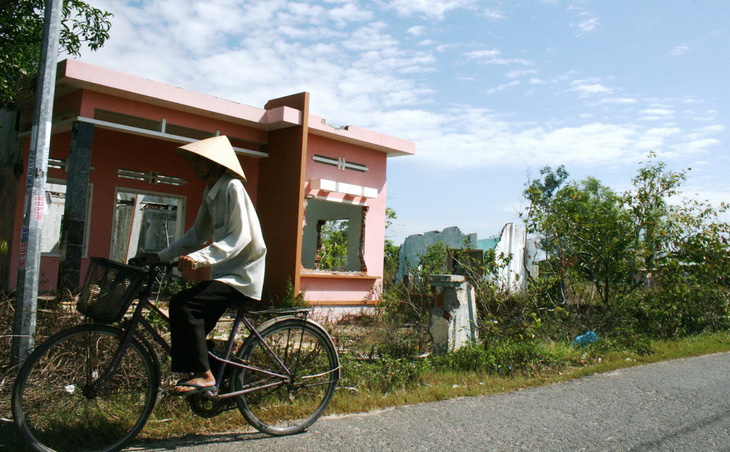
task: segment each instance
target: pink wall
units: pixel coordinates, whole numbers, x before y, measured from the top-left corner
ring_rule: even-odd
[[[88,256],[109,257],[115,201],[116,187],[186,196],[185,230],[192,225],[201,202],[204,184],[195,178],[191,166],[174,151],[178,144],[165,141],[107,130],[95,127],[92,149],[90,182],[93,186],[93,195],[91,200],[90,235],[88,242]],[[142,105],[94,93],[83,94],[83,106],[79,107],[79,101],[82,97],[76,93],[56,102],[56,112],[67,112],[72,118],[77,115],[93,117],[93,110],[97,107],[148,118],[157,114],[163,114],[165,118],[174,118],[177,124],[202,129],[219,130],[223,133],[234,133],[239,137],[247,133],[246,128],[229,124],[202,119],[198,124],[183,115],[154,107],[149,112]],[[180,187],[119,178],[116,171],[120,168],[144,172],[154,171],[163,174],[185,178],[189,183]],[[17,269],[19,264],[19,247],[25,196],[25,173],[21,178],[22,187],[19,192],[15,222],[15,232],[11,245],[11,268]],[[52,291],[56,289],[59,257],[46,256],[41,258],[39,291]],[[248,179],[246,187],[255,204],[258,180],[258,159],[250,157],[240,157],[241,163]],[[50,158],[66,159],[70,153],[71,131],[51,136]],[[64,170],[49,167],[48,178],[67,180],[68,175]],[[11,287],[17,287],[17,271],[11,271],[9,282]],[[198,280],[207,277],[207,271],[201,271],[187,275]],[[29,140],[25,139],[24,144],[24,161],[28,161]],[[82,261],[82,275],[84,275],[89,260]]]
[[[271,114],[274,110],[259,109],[93,66],[73,60],[66,60],[59,65],[59,86],[79,90],[55,100],[54,121],[73,119],[77,117],[94,118],[96,109],[106,110],[179,126],[236,137],[247,141],[253,150],[269,144],[269,128],[274,127],[295,127],[298,121],[309,116],[309,129],[305,181],[324,179],[377,189],[379,195],[375,199],[358,198],[369,207],[366,219],[364,257],[368,273],[302,275],[301,288],[306,291],[308,300],[315,304],[358,304],[373,299],[382,281],[386,190],[387,155],[412,155],[416,146],[411,142],[355,127],[344,129],[332,129],[316,116],[303,115],[291,107],[275,109],[277,113],[291,113],[288,120]],[[186,196],[185,230],[192,224],[201,201],[203,184],[195,179],[191,167],[174,152],[178,144],[158,139],[103,129],[99,125],[94,132],[90,180],[93,185],[88,256],[109,257],[115,201],[116,187]],[[116,172],[118,168],[182,177],[188,180],[186,186],[152,185],[145,182],[119,178]],[[240,157],[242,166],[248,178],[246,188],[256,205],[258,197],[260,159],[252,157]],[[25,191],[23,176],[15,217],[15,236],[11,244],[11,266],[17,270]],[[41,263],[41,290],[55,290],[58,258],[44,257]],[[71,132],[53,134],[50,154],[52,158],[64,159],[69,155]],[[369,171],[342,170],[311,160],[315,154],[365,165]],[[63,170],[49,169],[48,178],[67,179],[67,174]],[[17,271],[11,270],[10,287],[16,287]],[[207,271],[191,275],[196,279],[207,277]],[[26,138],[24,148],[26,163],[29,144]],[[89,262],[82,262],[82,276]]]
[[[315,135],[309,135],[306,178],[308,192],[311,180],[324,179],[378,189],[378,198],[365,200],[369,208],[366,219],[364,258],[368,269],[367,273],[368,279],[344,276],[333,278],[327,278],[319,275],[315,277],[302,274],[301,283],[308,301],[315,304],[332,304],[337,302],[360,303],[367,299],[372,299],[373,286],[378,287],[383,275],[383,260],[386,195],[386,154],[347,143],[339,142]],[[314,162],[312,157],[316,154],[336,159],[343,158],[349,162],[357,163],[368,167],[368,171],[340,170],[335,166]]]

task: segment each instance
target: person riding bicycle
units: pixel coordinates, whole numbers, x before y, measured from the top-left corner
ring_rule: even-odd
[[[211,280],[202,282],[173,296],[169,306],[172,355],[171,371],[188,374],[170,390],[175,395],[188,395],[212,389],[216,382],[208,361],[206,338],[226,309],[236,303],[253,303],[261,299],[265,269],[266,248],[258,218],[252,202],[243,186],[247,178],[227,137],[218,136],[180,146],[177,151],[192,163],[196,177],[206,182],[202,203],[193,226],[179,239],[166,248],[156,253],[147,253],[141,256],[145,264],[171,260],[180,256],[178,267],[182,271],[211,266]]]

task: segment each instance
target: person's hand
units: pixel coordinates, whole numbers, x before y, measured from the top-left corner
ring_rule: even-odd
[[[142,266],[151,265],[160,261],[159,255],[156,253],[139,252],[134,258],[130,260],[130,264]]]
[[[196,262],[189,256],[185,255],[180,257],[178,263],[178,269],[182,271],[189,270],[193,270]]]

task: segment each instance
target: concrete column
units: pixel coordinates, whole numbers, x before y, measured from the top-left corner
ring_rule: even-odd
[[[475,292],[462,275],[431,275],[430,284],[434,293],[434,303],[430,314],[429,330],[434,342],[434,353],[439,354],[457,350],[469,342],[477,341]]]
[[[59,289],[79,290],[80,284],[81,260],[83,256],[84,236],[87,209],[91,155],[94,128],[93,124],[81,122],[74,122],[73,127],[70,156],[68,164],[68,174],[64,215],[61,261],[59,271]]]

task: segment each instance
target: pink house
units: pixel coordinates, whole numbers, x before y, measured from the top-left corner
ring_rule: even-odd
[[[257,207],[269,252],[267,258],[266,295],[281,296],[290,284],[296,292],[303,291],[311,305],[352,306],[375,300],[382,282],[387,158],[415,154],[414,143],[356,127],[334,128],[309,112],[309,92],[271,100],[260,109],[72,60],[59,62],[50,153],[40,276],[42,291],[79,287],[91,255],[125,261],[140,248],[156,250],[177,237],[193,223],[204,187],[174,149],[181,144],[216,135],[229,136],[248,178],[246,188]],[[26,175],[20,174],[13,199],[4,199],[4,211],[11,212],[0,232],[10,251],[0,258],[6,288],[15,288],[18,271]],[[342,230],[347,238],[347,256],[336,269],[322,264],[322,236],[329,230]],[[17,144],[27,163],[32,102],[17,118]],[[193,279],[206,278],[207,272],[199,271],[185,275]],[[2,178],[13,177],[7,170]]]

